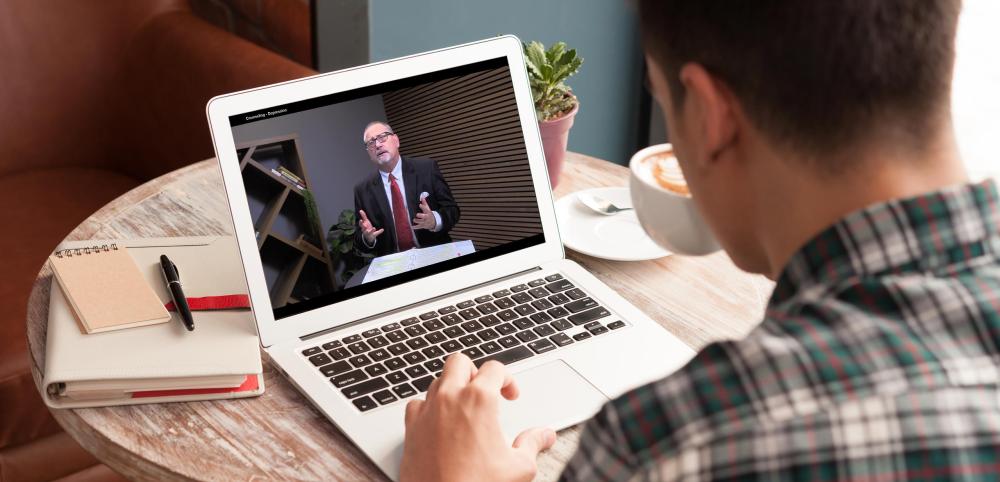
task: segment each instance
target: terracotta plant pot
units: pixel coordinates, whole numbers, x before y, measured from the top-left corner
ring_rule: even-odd
[[[578,103],[573,109],[561,117],[548,121],[540,121],[539,126],[550,182],[553,189],[557,186],[562,169],[567,148],[569,130],[573,125],[575,116],[580,108]]]

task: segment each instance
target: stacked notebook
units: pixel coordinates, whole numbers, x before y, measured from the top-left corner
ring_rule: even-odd
[[[176,313],[169,313],[163,306],[171,300],[159,267],[159,255],[166,254],[179,268],[186,296],[196,297],[247,293],[237,246],[232,237],[201,237],[193,238],[155,238],[131,241],[67,243],[50,260],[55,276],[51,289],[44,381],[47,405],[58,408],[246,397],[262,394],[264,388],[259,343],[250,311],[229,311],[195,312],[195,331],[187,332]]]

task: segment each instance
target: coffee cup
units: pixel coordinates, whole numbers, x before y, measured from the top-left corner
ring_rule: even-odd
[[[705,255],[717,251],[720,247],[695,205],[670,144],[659,144],[642,149],[633,155],[630,161],[630,191],[634,209],[642,227],[652,240],[665,249],[681,255]]]

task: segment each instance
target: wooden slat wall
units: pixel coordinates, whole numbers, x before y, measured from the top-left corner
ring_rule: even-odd
[[[504,67],[427,84],[393,92],[383,95],[387,120],[398,135],[402,155],[428,157],[437,162],[451,189],[461,210],[460,222],[450,232],[454,240],[471,239],[478,251],[543,232],[542,231],[508,68]]]

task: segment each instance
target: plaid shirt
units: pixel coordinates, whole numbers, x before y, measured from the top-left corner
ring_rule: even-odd
[[[877,204],[851,214],[810,241],[788,263],[778,281],[762,323],[744,339],[710,344],[680,371],[660,381],[635,389],[608,403],[585,427],[578,450],[561,476],[565,480],[624,480],[628,479],[851,480],[878,482],[887,480],[1000,479],[1000,203],[994,181],[956,187],[913,198]]]

